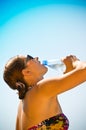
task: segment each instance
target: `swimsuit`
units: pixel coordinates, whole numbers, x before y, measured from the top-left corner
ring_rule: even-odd
[[[69,122],[66,116],[62,113],[58,115],[45,120],[40,123],[39,124],[32,127],[27,130],[68,130],[69,124]]]

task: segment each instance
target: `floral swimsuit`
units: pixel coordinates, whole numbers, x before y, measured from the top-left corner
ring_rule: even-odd
[[[69,122],[66,116],[62,113],[58,115],[45,120],[40,123],[39,124],[32,127],[27,130],[68,130],[69,124]]]

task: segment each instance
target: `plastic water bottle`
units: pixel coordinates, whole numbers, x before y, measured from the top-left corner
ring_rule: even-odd
[[[64,63],[60,60],[54,59],[50,60],[44,60],[43,59],[42,64],[47,66],[57,71],[59,75],[60,74],[63,74],[66,69],[66,67]]]

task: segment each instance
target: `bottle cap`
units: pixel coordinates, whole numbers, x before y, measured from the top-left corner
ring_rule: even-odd
[[[47,63],[47,60],[43,60],[42,63],[43,65],[47,65],[48,61]]]

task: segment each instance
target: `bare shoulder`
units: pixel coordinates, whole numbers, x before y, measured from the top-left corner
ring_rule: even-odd
[[[53,78],[49,78],[41,80],[37,85],[37,89],[38,93],[46,97],[56,96],[58,93],[55,94],[56,89],[55,91],[56,88],[57,90],[57,87],[61,85],[59,85],[60,81],[59,83],[60,79],[59,77],[55,77]],[[54,96],[53,94],[54,91]]]
[[[43,80],[39,82],[37,88],[38,86],[38,92],[40,92],[40,93],[45,95],[46,96],[52,97],[53,96],[60,94],[69,90],[73,88],[86,81],[86,62],[77,61],[75,64],[76,67],[72,70],[67,73],[66,73],[59,77],[51,78],[47,79],[43,79]]]

